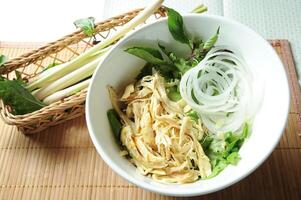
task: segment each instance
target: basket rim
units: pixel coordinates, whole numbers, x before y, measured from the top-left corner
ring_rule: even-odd
[[[10,112],[8,108],[9,106],[4,105],[3,99],[0,99],[0,114],[2,118],[6,123],[11,124],[16,124],[11,121],[22,120],[30,117],[33,118],[38,118],[41,114],[50,112],[51,111],[64,110],[72,107],[71,102],[74,101],[73,106],[81,104],[85,102],[86,98],[87,89],[84,89],[75,94],[62,99],[33,112],[22,115],[15,115]],[[6,62],[0,69],[0,75],[7,74],[11,72],[6,70],[9,66],[13,66],[18,65],[25,64],[25,67],[29,65],[28,61],[31,60],[30,56],[34,56],[41,57],[41,55],[37,55],[38,53],[51,51],[53,48],[61,46],[66,46],[77,40],[73,40],[78,37],[85,38],[86,36],[82,29],[78,29],[70,34],[64,36],[55,41],[47,43],[40,43],[44,45],[40,47],[29,52],[23,54]],[[96,30],[102,26],[108,23],[113,23],[117,20],[121,20],[128,17],[132,18],[136,16],[139,12],[143,10],[143,8],[137,8],[137,9],[117,15],[96,23]],[[159,14],[163,17],[166,16],[164,6],[161,6],[155,14]]]
[[[14,62],[19,62],[17,61],[25,60],[22,62],[25,62],[30,59],[29,56],[31,56],[43,51],[47,52],[56,47],[59,47],[62,43],[66,43],[74,41],[73,39],[77,37],[81,37],[85,38],[86,36],[83,30],[82,30],[78,28],[77,30],[60,38],[57,40],[51,42],[45,43],[40,47],[29,52],[23,54],[15,58],[8,60],[0,69],[0,75],[6,74],[8,73],[4,73],[7,67],[7,66],[14,65]],[[96,28],[107,23],[127,17],[127,16],[139,13],[144,8],[138,8],[131,11],[120,14],[116,16],[111,17],[102,21],[98,22],[95,24]],[[164,8],[162,7],[163,8],[159,8],[159,10]]]
[[[9,106],[4,105],[4,104],[3,100],[0,100],[0,108],[1,112],[6,112],[4,113],[8,118],[15,119],[21,119],[29,117],[33,115],[39,114],[50,111],[57,110],[58,110],[57,106],[61,107],[60,108],[60,110],[70,108],[70,106],[69,102],[75,99],[78,101],[76,104],[80,103],[78,102],[80,101],[84,102],[85,100],[85,96],[87,92],[87,89],[84,89],[77,93],[67,97],[59,101],[57,101],[42,108],[33,112],[22,115],[15,115],[10,112],[9,111],[7,108]]]

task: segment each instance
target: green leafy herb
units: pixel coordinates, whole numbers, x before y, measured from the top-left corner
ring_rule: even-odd
[[[19,80],[9,80],[3,78],[3,76],[0,80],[0,98],[3,100],[4,104],[8,105],[12,108],[13,114],[18,115],[20,115],[30,113],[40,109],[45,106],[44,104],[37,99],[27,90],[23,87]]]
[[[174,64],[181,73],[183,74],[190,69],[198,64],[198,61],[190,60],[186,60],[183,58],[179,58],[175,60],[174,63]]]
[[[168,27],[170,32],[174,39],[182,43],[188,44],[192,48],[192,53],[187,58],[183,58],[176,55],[176,53],[167,50],[162,44],[158,43],[159,50],[151,48],[143,47],[134,47],[126,49],[125,51],[131,54],[143,59],[149,63],[150,65],[144,67],[141,71],[137,78],[141,78],[145,75],[150,75],[152,70],[150,69],[154,68],[163,76],[168,80],[179,78],[187,71],[197,65],[205,56],[208,51],[215,43],[218,37],[219,31],[218,27],[217,33],[204,43],[203,41],[199,39],[194,41],[189,39],[185,31],[182,17],[179,13],[174,10],[170,8],[166,8],[168,15]],[[179,93],[172,92],[170,95],[174,99],[180,98]]]
[[[5,55],[0,55],[0,67],[5,63],[7,59]]]
[[[211,143],[209,147],[209,150],[213,153],[223,153],[225,151],[226,147],[226,142],[224,140],[220,139],[214,139]]]
[[[228,164],[226,160],[222,159],[220,160],[216,160],[216,162],[212,170],[212,173],[205,179],[209,179],[212,178],[216,176],[227,167]]]
[[[110,125],[111,128],[117,140],[121,139],[120,138],[120,135],[122,127],[122,122],[121,124],[120,119],[117,113],[114,109],[111,109],[107,111],[107,117],[109,121]]]
[[[231,132],[225,133],[223,138],[217,137],[212,137],[208,139],[205,137],[201,142],[201,144],[204,150],[208,156],[210,160],[212,167],[212,174],[208,177],[206,178],[211,178],[215,176],[220,172],[229,164],[236,165],[240,159],[239,153],[238,152],[244,141],[248,136],[249,134],[249,124],[245,123],[242,133],[238,135],[234,134]]]
[[[168,27],[171,34],[175,40],[185,44],[189,45],[190,48],[192,48],[192,44],[187,35],[184,28],[184,25],[182,16],[176,11],[170,8],[166,7],[166,8],[168,15]]]
[[[94,36],[95,32],[95,18],[93,17],[88,17],[90,18],[85,18],[77,20],[74,23],[74,25],[78,28],[82,29],[85,34],[90,37],[93,36]]]
[[[150,66],[158,71],[159,71],[160,74],[166,78],[171,79],[175,77],[177,72],[174,67],[170,65],[167,61],[164,60],[159,50],[154,49],[150,48],[140,47],[133,47],[125,50],[126,52],[136,56],[147,61],[150,65],[144,69],[144,71],[139,74],[138,77],[141,77],[146,72],[150,72]]]
[[[198,61],[195,62],[195,61],[189,58],[187,59],[189,60],[182,58],[178,57],[175,53],[167,51],[165,47],[161,44],[159,43],[158,45],[161,50],[166,56],[167,57],[170,64],[174,65],[177,69],[182,75],[191,68],[198,64]]]
[[[193,44],[194,48],[192,52],[191,59],[192,60],[197,60],[195,61],[199,62],[204,59],[204,56],[205,58],[207,52],[204,49],[204,42],[201,40],[196,40],[198,41],[194,41],[194,46]]]
[[[166,61],[170,64],[172,64],[173,59],[173,55],[174,53],[167,51],[166,47],[159,43],[158,42],[158,46],[163,53],[163,56]]]
[[[239,152],[232,152],[232,153],[228,155],[226,159],[229,164],[236,165],[240,159],[240,157],[238,153]]]
[[[219,35],[220,28],[219,26],[215,34],[207,40],[204,44],[203,49],[207,51],[211,49],[213,47],[217,40]]]
[[[165,90],[167,90],[167,94],[170,100],[177,102],[178,101],[182,98],[180,94],[179,90],[177,86],[171,86],[173,87],[169,87]]]
[[[166,64],[167,65],[154,65],[154,67],[168,82],[168,80],[172,80],[176,78],[179,78],[180,76],[180,75],[177,70],[175,70],[174,66]]]
[[[186,114],[186,115],[196,122],[198,122],[199,117],[196,111],[192,110],[190,111]]]
[[[143,59],[148,62],[154,64],[167,64],[163,59],[163,58],[159,50],[154,49],[145,47],[132,47],[125,50],[126,52],[136,56]]]

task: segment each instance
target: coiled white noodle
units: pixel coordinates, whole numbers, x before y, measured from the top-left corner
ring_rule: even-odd
[[[200,116],[204,124],[213,134],[224,133],[230,131],[234,132],[241,128],[244,122],[252,117],[249,110],[252,99],[252,85],[253,79],[252,72],[246,63],[238,53],[231,48],[226,46],[218,46],[211,49],[203,60],[195,67],[186,72],[183,76],[180,83],[180,91],[183,98]]]

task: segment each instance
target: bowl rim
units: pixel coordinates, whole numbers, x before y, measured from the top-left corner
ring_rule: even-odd
[[[124,179],[133,184],[149,191],[154,192],[165,195],[183,197],[203,195],[215,192],[226,188],[238,182],[246,177],[256,170],[271,154],[274,150],[284,132],[288,118],[289,111],[291,98],[290,100],[291,93],[289,87],[288,77],[283,64],[280,58],[275,50],[266,39],[265,39],[259,34],[247,26],[241,23],[231,19],[221,16],[209,14],[199,14],[190,13],[186,14],[182,14],[183,18],[188,17],[210,18],[239,26],[245,29],[250,33],[261,39],[264,44],[273,52],[277,60],[278,64],[282,66],[280,70],[284,73],[286,81],[286,89],[288,93],[286,100],[285,111],[286,115],[282,123],[282,127],[277,134],[273,142],[272,146],[258,162],[249,168],[244,171],[246,172],[238,178],[230,181],[220,186],[209,189],[205,191],[189,190],[184,191],[170,190],[167,188],[161,188],[150,184],[145,182],[140,181],[130,176],[117,165],[113,162],[102,147],[98,142],[93,128],[90,122],[90,113],[89,115],[91,109],[89,105],[91,93],[92,84],[96,78],[97,72],[102,64],[108,59],[111,52],[126,40],[137,32],[153,25],[167,20],[167,18],[162,18],[153,22],[144,25],[140,27],[135,30],[133,30],[121,39],[111,48],[107,54],[106,58],[97,67],[92,77],[91,82],[88,89],[86,103],[85,108],[86,112],[85,116],[89,134],[94,145],[98,153],[108,166],[115,172]]]

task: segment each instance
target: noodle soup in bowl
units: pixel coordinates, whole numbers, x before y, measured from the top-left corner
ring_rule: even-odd
[[[107,86],[110,85],[116,88],[118,94],[122,94],[125,86],[134,81],[136,77],[145,63],[145,61],[126,52],[124,50],[130,47],[139,46],[158,48],[158,42],[162,43],[169,49],[171,49],[179,55],[185,55],[190,51],[189,47],[174,40],[168,29],[167,20],[163,19],[144,26],[132,32],[119,41],[110,51],[104,60],[99,65],[93,76],[88,92],[86,104],[86,119],[90,135],[97,151],[105,162],[119,175],[130,182],[138,186],[151,191],[167,195],[176,196],[193,196],[205,194],[220,190],[233,184],[247,176],[263,163],[271,153],[278,143],[284,129],[288,114],[289,106],[289,90],[288,83],[284,68],[278,56],[268,42],[249,28],[239,23],[223,17],[209,15],[189,14],[183,16],[184,24],[190,35],[197,36],[207,39],[220,27],[219,37],[216,45],[226,45],[235,48],[255,74],[256,77],[261,77],[264,81],[264,92],[260,93],[259,101],[261,105],[256,114],[253,121],[250,135],[239,150],[240,160],[236,165],[229,165],[220,173],[216,176],[210,179],[200,179],[191,183],[179,184],[159,182],[147,176],[141,175],[135,166],[127,159],[119,154],[121,149],[114,136],[107,118],[107,111],[112,108]]]

